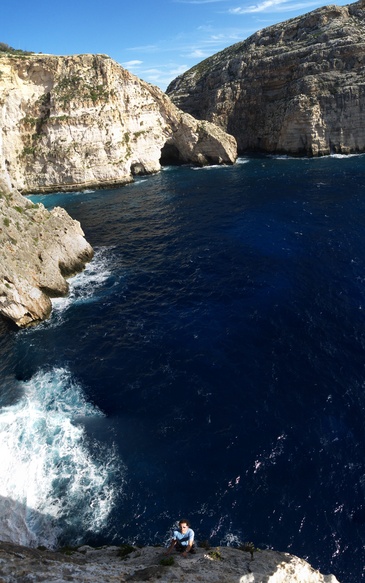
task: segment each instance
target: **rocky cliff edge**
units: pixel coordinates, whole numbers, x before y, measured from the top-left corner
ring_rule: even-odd
[[[65,57],[46,55],[0,53],[0,314],[22,327],[45,319],[51,311],[51,297],[67,295],[68,287],[66,278],[80,271],[93,254],[79,223],[71,219],[63,209],[56,208],[49,212],[40,204],[35,205],[23,198],[20,193],[82,190],[87,187],[104,187],[124,184],[133,180],[133,175],[157,172],[164,163],[191,163],[199,165],[233,163],[237,155],[235,139],[211,123],[198,121],[186,113],[181,112],[160,90],[138,79],[105,55],[80,55]]]
[[[198,118],[214,122],[236,137],[239,152],[251,151],[316,156],[337,153],[347,154],[365,152],[365,0],[345,6],[328,5],[301,16],[261,30],[242,42],[235,44],[203,61],[173,81],[166,91],[177,106]]]
[[[81,271],[93,255],[93,250],[84,238],[84,234],[78,221],[73,220],[64,209],[57,207],[48,212],[42,204],[34,204],[26,199],[15,190],[11,190],[0,180],[0,314],[21,327],[36,323],[48,317],[51,311],[51,297],[67,295],[68,289],[67,277]]]
[[[7,543],[0,543],[0,575],[2,583],[21,583],[26,581],[56,583],[71,581],[86,583],[105,583],[131,581],[149,581],[153,583],[165,583],[177,581],[184,583],[339,583],[334,575],[324,575],[310,566],[307,562],[292,555],[269,550],[255,552],[252,560],[250,553],[227,547],[222,547],[206,550],[198,548],[197,553],[186,558],[175,554],[171,565],[163,564],[166,559],[161,548],[151,547],[135,548],[126,546],[118,547],[105,547],[97,549],[85,546],[74,551],[68,550],[64,553],[30,549]]]
[[[32,54],[14,54],[0,53],[0,168],[9,188],[14,187],[22,193],[64,190],[78,190],[88,187],[104,187],[123,184],[133,180],[133,175],[157,172],[162,164],[174,162],[202,165],[210,164],[233,163],[237,156],[235,139],[211,123],[199,121],[178,109],[161,90],[140,80],[105,55],[91,55],[59,56]]]

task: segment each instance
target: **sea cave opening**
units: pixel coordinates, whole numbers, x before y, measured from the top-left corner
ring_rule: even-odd
[[[167,141],[161,150],[160,162],[161,166],[180,165],[184,163],[185,161],[176,145],[168,142]]]

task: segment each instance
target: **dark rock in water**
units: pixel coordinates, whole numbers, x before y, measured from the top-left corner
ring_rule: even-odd
[[[361,1],[342,7],[332,5],[323,7],[307,14],[267,28],[205,60],[174,80],[166,92],[178,107],[198,118],[208,120],[218,124],[237,139],[239,152],[254,151],[300,155],[326,155],[332,153],[352,153],[365,151],[365,21],[365,1]]]

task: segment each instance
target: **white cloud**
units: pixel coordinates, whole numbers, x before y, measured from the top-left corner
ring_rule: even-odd
[[[146,69],[142,72],[145,74],[152,75],[160,75],[162,70],[154,68],[149,68],[151,69]]]
[[[307,1],[296,3],[291,3],[290,0],[263,0],[262,2],[246,7],[242,7],[232,8],[227,11],[231,14],[237,14],[239,15],[244,14],[264,12],[283,12],[299,10],[304,10],[313,6],[320,4],[320,1]]]
[[[189,67],[186,65],[179,65],[179,66],[175,68],[170,70],[168,74],[173,75],[173,78],[180,75],[186,71],[187,71]]]
[[[213,30],[213,26],[210,24],[204,24],[197,27],[197,29],[198,31],[209,32],[212,30]]]
[[[200,49],[195,49],[190,52],[191,53],[186,53],[184,56],[191,58],[196,58],[200,59],[200,58],[204,59],[208,56],[210,56],[210,53],[208,53]]]
[[[156,45],[142,45],[140,46],[129,47],[125,49],[127,50],[130,51],[138,51],[146,53],[152,53],[160,50],[158,46]]]
[[[178,76],[185,72],[189,67],[184,64],[179,65],[174,63],[169,64],[160,66],[155,68],[147,68],[139,72],[140,77],[146,81],[150,83],[158,85],[162,90],[165,90],[169,83]]]
[[[128,68],[137,67],[142,64],[143,64],[143,61],[139,60],[132,60],[122,63],[123,67]]]

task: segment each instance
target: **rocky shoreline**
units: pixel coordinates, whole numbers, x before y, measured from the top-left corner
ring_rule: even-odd
[[[28,548],[10,543],[0,542],[0,583],[23,583],[34,582],[59,583],[69,581],[84,583],[108,583],[132,581],[149,581],[153,583],[177,582],[188,583],[339,583],[334,575],[323,575],[312,567],[305,561],[287,553],[270,550],[256,551],[252,558],[250,553],[229,547],[221,547],[209,549],[198,548],[195,554],[185,558],[177,553],[167,558],[162,547],[146,547],[138,548],[127,545],[96,548],[85,546],[74,549],[65,549],[61,552]]]
[[[24,327],[42,321],[50,315],[52,306],[51,297],[66,296],[68,292],[67,278],[82,270],[93,257],[93,250],[85,238],[79,222],[72,219],[64,209],[57,207],[50,212],[41,204],[34,204],[14,190],[10,190],[0,179],[0,243],[2,251],[0,255],[0,314],[20,327]]]

